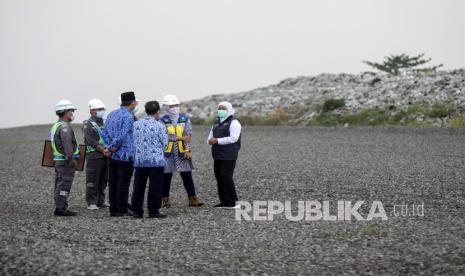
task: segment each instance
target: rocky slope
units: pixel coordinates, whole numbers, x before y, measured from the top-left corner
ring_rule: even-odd
[[[465,107],[465,69],[450,71],[443,71],[432,73],[411,72],[398,76],[392,76],[380,73],[365,72],[357,75],[349,74],[323,74],[316,76],[304,76],[286,79],[276,84],[239,93],[214,95],[186,103],[186,110],[193,118],[206,119],[214,115],[217,104],[223,100],[230,101],[235,107],[239,115],[262,116],[280,108],[293,112],[298,111],[300,119],[310,119],[318,114],[318,109],[325,100],[333,98],[341,98],[345,100],[346,105],[341,112],[355,112],[365,108],[384,107],[390,107],[403,108],[415,103],[423,103],[430,104],[438,102],[446,102],[458,107]]]

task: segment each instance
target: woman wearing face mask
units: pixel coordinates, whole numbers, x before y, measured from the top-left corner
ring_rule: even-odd
[[[166,95],[163,100],[163,105],[165,114],[159,119],[165,124],[168,136],[168,144],[164,154],[166,163],[164,174],[164,179],[162,199],[162,206],[166,208],[172,207],[169,196],[172,177],[174,172],[179,171],[186,191],[188,196],[188,206],[199,207],[203,205],[196,195],[194,183],[192,176],[192,170],[194,169],[191,158],[190,143],[192,132],[192,125],[190,119],[186,114],[180,113],[180,103],[176,96],[172,95]]]
[[[95,99],[91,99],[88,104],[91,117],[83,123],[83,129],[84,139],[86,146],[86,156],[87,160],[86,165],[86,200],[89,210],[97,210],[108,206],[105,203],[105,191],[108,179],[108,160],[109,152],[106,138],[103,131],[104,129],[104,125],[103,118],[105,114],[105,106],[102,101]]]
[[[239,208],[240,206],[236,205],[236,201],[238,200],[233,179],[233,175],[241,144],[241,123],[233,116],[235,112],[230,102],[221,102],[218,106],[217,116],[218,118],[211,130],[208,137],[208,144],[212,145],[212,154],[214,161],[214,171],[217,184],[220,203],[213,207],[222,208]]]

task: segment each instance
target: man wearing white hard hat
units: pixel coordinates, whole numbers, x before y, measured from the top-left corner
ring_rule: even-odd
[[[105,190],[107,186],[108,176],[108,160],[109,152],[107,143],[108,143],[107,139],[104,133],[104,123],[103,119],[105,114],[105,106],[101,100],[97,99],[93,99],[89,101],[88,105],[91,117],[83,122],[83,129],[84,139],[86,146],[86,200],[89,210],[97,210],[106,207],[105,200]]]
[[[74,118],[74,113],[76,109],[70,101],[66,100],[60,100],[55,107],[55,112],[59,119],[52,127],[50,133],[51,144],[54,156],[56,176],[55,181],[54,199],[55,203],[55,209],[54,214],[57,216],[74,216],[78,213],[68,210],[68,197],[74,178],[77,163],[76,159],[79,158],[79,146],[73,130],[70,123]]]
[[[188,196],[188,206],[199,207],[203,205],[196,195],[192,174],[193,166],[191,158],[190,143],[192,132],[192,125],[189,118],[186,114],[180,113],[180,102],[176,96],[172,95],[166,95],[164,98],[162,103],[166,113],[159,119],[165,124],[167,131],[169,141],[164,153],[166,162],[164,178],[162,201],[162,205],[167,208],[171,207],[169,196],[172,177],[174,172],[179,171]]]

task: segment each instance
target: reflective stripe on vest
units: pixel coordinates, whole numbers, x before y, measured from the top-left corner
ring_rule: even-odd
[[[184,131],[183,127],[180,125],[176,125],[176,127],[175,128],[172,124],[168,124],[166,127],[167,132],[168,130],[168,135],[175,136],[178,138],[182,138],[182,134]],[[186,149],[182,140],[178,140],[177,143],[178,143],[178,147],[179,153],[185,153],[186,151]],[[168,145],[165,150],[165,153],[172,153],[173,151],[174,141],[170,141],[172,140],[168,141]]]
[[[165,115],[160,119],[165,123],[167,130],[168,135],[172,136],[176,136],[178,138],[182,138],[183,132],[184,131],[183,124],[188,121],[188,117],[183,114],[182,113],[179,117],[176,127],[173,125],[171,119],[170,120],[168,116]],[[169,140],[167,146],[165,150],[165,156],[169,156],[172,154],[174,145],[174,141]],[[177,144],[178,142],[178,148],[179,154],[183,154],[187,151],[183,141],[178,139]]]
[[[99,140],[98,142],[102,147],[107,148],[108,146],[105,142],[103,137],[103,133],[101,129],[95,121],[89,120],[89,121],[95,129],[96,129],[99,136]],[[95,152],[96,150],[96,148],[89,145],[87,145],[86,148],[86,152],[88,153]]]
[[[59,152],[56,146],[54,138],[59,127],[67,125],[67,123],[63,121],[58,121],[53,125],[51,130],[50,135],[51,144],[55,161],[64,160],[66,160],[66,155],[60,152]],[[76,145],[76,149],[73,153],[73,158],[79,158],[80,156],[79,146],[80,145]],[[74,133],[74,137],[75,139],[77,144],[77,139]]]

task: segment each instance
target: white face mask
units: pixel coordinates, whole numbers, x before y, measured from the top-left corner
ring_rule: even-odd
[[[173,108],[169,108],[168,111],[170,114],[174,115],[178,115],[180,111],[180,108],[178,107],[171,107]]]

